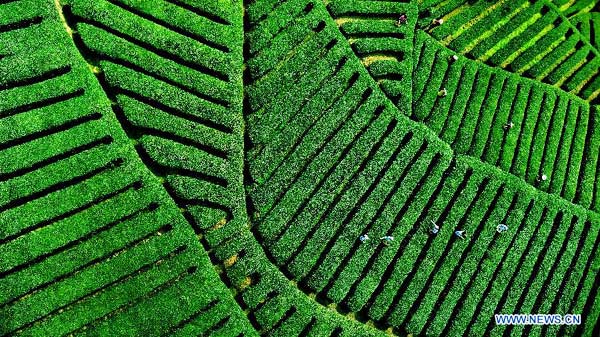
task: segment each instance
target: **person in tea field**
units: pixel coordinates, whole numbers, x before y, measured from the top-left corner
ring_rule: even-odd
[[[408,19],[406,14],[401,14],[398,19],[396,23],[396,26],[400,26],[407,23],[407,19]]]
[[[454,233],[457,237],[461,239],[465,239],[467,238],[466,231],[464,230],[456,230]]]
[[[508,226],[504,224],[500,224],[496,227],[498,233],[502,233],[508,230]]]
[[[393,240],[394,242],[394,237],[392,236],[384,236],[380,238],[384,245],[388,246],[390,245]]]
[[[436,223],[431,220],[430,221],[432,224],[432,228],[431,226],[430,233],[433,235],[435,235],[439,233],[440,228]]]

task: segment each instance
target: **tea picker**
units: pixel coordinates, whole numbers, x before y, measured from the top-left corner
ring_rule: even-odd
[[[466,239],[466,231],[464,230],[456,230],[454,233],[458,238],[462,239]]]
[[[382,240],[383,244],[387,246],[389,246],[389,245],[394,239],[394,237],[392,236],[384,236],[379,239]]]
[[[431,226],[430,233],[434,235],[435,235],[439,233],[440,228],[436,223],[431,220],[430,221],[432,224],[432,228]]]

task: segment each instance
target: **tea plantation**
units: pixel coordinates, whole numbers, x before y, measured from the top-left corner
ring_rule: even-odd
[[[600,2],[589,0],[0,0],[0,336],[321,336],[325,337],[526,336],[600,337]],[[495,314],[579,314],[581,324],[497,324]]]

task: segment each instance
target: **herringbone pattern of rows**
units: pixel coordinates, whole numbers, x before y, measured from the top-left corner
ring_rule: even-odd
[[[490,1],[436,0],[151,0],[0,0],[0,336],[327,336],[597,336],[600,328],[600,183],[599,84],[599,13],[597,0]],[[581,313],[581,326],[501,326],[492,320],[496,313]],[[467,230],[467,239],[456,238],[454,230]],[[437,236],[429,233],[433,223],[441,228]],[[510,230],[499,234],[497,225],[506,224]],[[379,238],[394,236],[387,246]]]
[[[395,27],[393,15],[379,15],[382,8],[395,8],[394,13],[405,13],[400,5],[376,1],[332,1],[325,6],[307,1],[291,1],[278,4],[256,1],[272,12],[259,17],[248,36],[252,58],[248,61],[252,83],[247,90],[251,112],[246,118],[251,147],[247,155],[250,174],[254,182],[249,194],[255,208],[256,233],[274,262],[305,290],[366,322],[370,320],[401,335],[411,333],[430,336],[582,334],[585,328],[496,327],[491,317],[497,312],[590,311],[594,301],[585,292],[595,293],[594,257],[598,251],[597,215],[569,203],[565,199],[593,208],[595,197],[595,182],[596,158],[595,108],[581,99],[542,84],[459,57],[423,32],[416,31],[413,49],[413,70],[403,74],[412,78],[412,111],[407,118],[365,61],[367,57],[357,45],[364,40],[375,45],[379,35],[354,36],[343,28],[350,23],[367,27]],[[473,235],[466,242],[453,237],[454,229],[465,229]],[[517,232],[499,236],[494,229],[502,222]],[[440,226],[443,234],[434,237],[428,234],[431,220]],[[397,242],[385,247],[377,239],[392,234]],[[372,240],[362,243],[357,237],[367,232]],[[512,121],[516,125],[508,131],[502,126]],[[296,16],[290,16],[290,7],[297,8]],[[533,187],[554,193],[538,193]],[[543,173],[552,179],[538,179]],[[438,94],[445,86],[447,95]]]
[[[2,43],[0,65],[0,253],[2,261],[0,269],[0,334],[4,336],[123,335],[162,335],[177,336],[202,335],[253,336],[257,334],[217,274],[194,232],[165,192],[135,154],[112,111],[109,102],[68,36],[52,3],[22,0],[0,2],[0,39]],[[145,325],[131,324],[142,319]]]

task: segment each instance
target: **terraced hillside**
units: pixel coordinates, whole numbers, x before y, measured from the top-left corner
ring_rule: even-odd
[[[0,336],[13,336],[469,336],[596,336],[600,334],[600,169],[598,28],[600,11],[596,1],[326,0],[146,0],[0,0],[0,307]],[[582,314],[580,325],[497,325],[493,314],[532,313]],[[467,239],[456,237],[455,230],[466,230]],[[508,231],[497,232],[498,224],[507,224]],[[439,234],[431,234],[432,223],[439,226]]]

